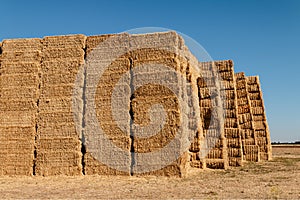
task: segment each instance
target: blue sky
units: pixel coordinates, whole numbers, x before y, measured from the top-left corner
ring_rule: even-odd
[[[231,59],[235,62],[235,72],[244,71],[248,75],[259,75],[262,85],[272,141],[300,141],[300,105],[299,83],[300,65],[300,0],[255,0],[251,1],[229,0],[223,1],[211,0],[179,1],[155,0],[147,1],[137,0],[119,1],[113,0],[99,1],[64,1],[60,0],[42,1],[0,0],[1,15],[0,22],[0,40],[9,38],[40,37],[51,35],[56,35],[82,33],[88,35],[122,32],[126,30],[141,27],[163,27],[179,31],[191,37],[201,44],[214,60]]]

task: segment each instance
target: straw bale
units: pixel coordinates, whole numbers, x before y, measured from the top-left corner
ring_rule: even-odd
[[[207,159],[205,163],[207,168],[214,169],[225,169],[226,167],[226,163],[224,162],[227,162],[223,160],[225,159]]]
[[[260,161],[260,153],[259,155],[260,149],[258,145],[246,145],[243,147],[245,155],[245,160],[247,161],[256,162]]]
[[[26,62],[10,61],[12,60],[7,61],[1,60],[1,66],[2,66],[0,70],[1,74],[5,75],[12,74],[32,74],[36,73],[41,63],[35,60],[34,60],[30,62]]]
[[[92,36],[88,36],[86,40],[86,54],[89,55],[91,51],[93,51],[95,49],[100,48],[98,47],[100,43],[101,43],[107,39],[112,36],[115,36],[111,34],[106,34],[104,35],[98,35]],[[118,46],[120,45],[119,43]],[[117,48],[117,45],[116,46]]]
[[[226,109],[236,109],[236,103],[235,99],[229,99],[231,100],[227,99],[229,100],[223,100],[223,108]]]
[[[60,97],[62,95],[69,97],[73,95],[74,93],[73,87],[74,88],[73,84],[55,85],[48,85],[48,84],[44,86],[41,86],[42,90],[40,94],[40,98],[42,99],[46,99],[47,97],[56,98]]]
[[[218,71],[220,72],[227,71],[225,72],[232,71],[233,67],[233,61],[231,60],[225,60],[223,61],[214,61],[215,66],[216,66]]]
[[[206,136],[204,137],[208,137],[217,138],[221,136],[219,132],[215,129],[207,129],[203,130],[203,134]]]
[[[174,96],[174,94],[172,90],[171,90],[167,87],[162,85],[154,84],[148,84],[144,86],[143,89],[140,89],[135,92],[135,96],[140,97],[145,97],[145,98],[150,96],[151,97],[156,97],[158,98],[162,96],[165,97],[170,96]]]
[[[43,60],[42,64],[41,72],[45,73],[48,75],[60,73],[61,74],[70,74],[77,73],[78,71],[78,66],[80,66],[84,64],[84,60],[80,59],[79,59],[76,57],[70,57],[66,59],[62,58],[63,59],[54,59],[56,60],[51,59],[47,60]]]
[[[24,51],[40,49],[42,48],[41,39],[37,38],[33,38],[29,39],[12,39],[4,40],[2,43],[2,50],[5,51],[17,51],[15,50]]]
[[[214,92],[215,91],[210,90],[212,89],[206,88],[200,88],[199,91],[200,99],[203,99],[210,98]]]
[[[255,115],[264,115],[264,111],[262,107],[252,107],[251,110],[252,114]]]
[[[248,93],[248,95],[251,101],[252,100],[260,100],[261,98],[261,97],[260,93]]]
[[[46,138],[40,138],[37,148],[48,152],[60,150],[58,151],[68,151],[72,149],[76,149],[78,147],[78,143],[77,139],[70,137],[50,137]]]
[[[256,137],[257,143],[260,147],[261,147],[266,145],[267,143],[267,139],[264,137],[260,138],[259,136],[257,139]]]
[[[227,138],[227,143],[229,148],[240,148],[241,146],[241,144],[239,138]]]
[[[71,137],[74,135],[75,127],[73,123],[72,122],[68,123],[63,123],[65,122],[59,123],[55,123],[45,122],[47,123],[38,124],[39,128],[38,129],[39,138],[42,139],[54,138],[61,137]],[[41,134],[42,133],[44,134]]]
[[[198,87],[202,88],[206,88],[213,89],[213,87],[216,87],[216,82],[215,84],[216,79],[215,78],[210,76],[210,75],[205,76],[203,75],[205,77],[199,77],[197,80]]]
[[[230,80],[232,81],[227,81],[221,80],[221,83],[225,90],[234,90],[235,85],[234,87],[234,81]]]
[[[233,76],[232,71],[223,71],[225,72],[220,72],[221,77],[223,80],[227,80],[232,81],[233,80]]]
[[[171,141],[175,139],[174,138],[178,131],[178,127],[171,126],[171,127],[164,126],[162,130],[154,136],[153,136],[146,138],[135,138],[133,142],[133,147],[134,145],[135,152],[142,153],[146,153],[151,152],[162,149],[165,146]]]
[[[254,130],[252,129],[241,129],[242,139],[244,140],[245,139],[254,138]]]
[[[35,112],[33,111],[29,111],[25,112],[21,111],[7,111],[5,112],[1,112],[0,115],[0,122],[1,126],[5,127],[6,126],[21,126],[19,127],[35,126]]]
[[[149,34],[134,34],[130,36],[130,38],[129,42],[131,46],[141,46],[145,48],[150,47],[157,47],[157,46],[166,48],[173,52],[177,52],[178,48],[184,48],[183,39],[175,32],[170,31],[170,32],[151,33]],[[159,59],[164,59],[162,58],[158,58],[161,56],[159,55],[153,55],[150,57],[156,57]],[[139,57],[140,60],[148,60],[147,57]]]
[[[212,148],[214,149],[210,149],[209,154],[208,152],[207,158],[212,159],[222,159],[223,157],[223,150],[219,148]]]
[[[237,92],[237,97],[238,99],[241,98],[246,97],[250,94],[248,93],[246,88],[242,88],[244,89],[238,89]]]
[[[226,144],[226,139],[221,136],[216,137],[218,138],[214,137],[211,137],[204,135],[204,137],[206,144],[209,148],[222,148],[223,150],[227,149],[224,147],[226,147],[225,142]]]
[[[195,138],[191,141],[191,144],[189,150],[191,152],[199,152],[200,150],[200,137],[198,133],[195,134],[197,135],[193,137]]]
[[[259,91],[259,87],[256,83],[255,85],[248,85],[247,90],[250,92],[258,92]]]
[[[0,101],[0,112],[13,111],[29,111],[29,112],[33,110],[37,109],[37,107],[36,102],[35,102],[31,100],[25,100],[13,101],[8,98],[2,98]]]
[[[59,36],[50,36],[44,37],[42,41],[41,41],[45,49],[46,48],[65,48],[69,47],[79,49],[83,49],[85,48],[85,44],[86,36],[79,34],[75,35],[71,35]]]
[[[4,144],[6,141],[7,140],[14,140],[23,139],[27,137],[33,137],[35,134],[35,127],[31,126],[3,126],[1,123],[0,130],[0,141],[3,141]]]
[[[236,95],[234,90],[226,90],[222,92],[221,95],[221,99],[234,99]],[[226,94],[225,95],[225,96],[222,95]]]
[[[13,51],[6,51],[4,50],[2,54],[2,60],[8,62],[12,62],[16,61],[21,62],[31,62],[36,61],[41,59],[41,54],[40,50],[26,51],[17,51],[19,50]]]
[[[58,48],[48,49],[43,51],[43,59],[48,60],[62,59],[66,59],[72,57],[77,57],[83,59],[84,59],[84,50],[79,48],[69,47],[71,48]]]
[[[241,90],[246,88],[246,81],[244,80],[236,80],[236,86],[237,90]]]
[[[239,106],[242,105],[248,105],[248,98],[246,97],[241,97],[243,98],[238,98],[237,102]]]
[[[130,174],[130,169],[129,169],[126,171],[120,171],[112,168],[102,163],[98,160],[93,157],[90,153],[86,153],[84,156],[85,169],[84,167],[85,176],[86,175],[92,175],[96,174],[107,175],[124,175],[129,176]]]
[[[257,84],[258,80],[258,77],[256,76],[250,76],[246,77],[246,78],[248,86],[249,85]]]
[[[0,167],[0,175],[20,175],[25,176],[23,175],[30,176],[32,175],[32,171],[31,167],[25,166],[16,166],[18,167],[11,165],[7,165],[9,166],[2,167],[4,168]]]
[[[238,123],[236,118],[225,118],[225,120],[224,127],[227,128],[237,128],[238,127]]]
[[[243,113],[245,114],[240,114],[239,117],[239,123],[240,125],[250,121],[252,120],[252,117],[250,113]]]
[[[215,101],[213,101],[210,99],[200,99],[199,103],[200,101],[200,107],[204,107],[209,108],[217,106]]]
[[[180,177],[185,177],[187,173],[188,167],[188,159],[189,157],[187,152],[185,152],[176,160],[170,164],[158,170],[142,173],[134,173],[134,175],[141,176],[151,176],[155,175],[155,176]],[[138,164],[135,166],[139,167]]]
[[[270,160],[270,154],[268,153],[263,152],[259,152],[259,154],[260,160],[261,160],[265,161]]]
[[[238,167],[238,166],[242,166],[243,165],[242,161],[243,161],[241,157],[229,157],[229,166]]]
[[[242,106],[238,106],[237,110],[238,114],[249,113],[250,111],[250,105],[244,105]]]
[[[62,176],[62,175],[75,176],[82,175],[79,173],[82,169],[79,167],[80,163],[79,162],[76,164],[67,166],[67,164],[66,164],[63,166],[59,166],[47,165],[47,167],[40,168],[42,167],[38,165],[36,165],[35,170],[38,175],[47,176]],[[70,163],[70,161],[65,161],[66,163]],[[59,163],[60,163],[64,162],[60,160]],[[61,156],[63,155],[59,155],[57,156]],[[81,162],[81,159],[80,160]]]
[[[263,105],[263,104],[262,100],[252,100],[251,102],[251,106],[254,107],[262,107]]]
[[[265,115],[254,115],[252,116],[253,120],[254,121],[266,121],[266,119]]]
[[[55,98],[41,98],[39,102],[39,110],[41,113],[52,112],[72,112],[72,99],[69,95],[69,97],[63,97],[62,95]]]
[[[255,133],[256,137],[263,137],[261,138],[266,137],[267,137],[267,133],[266,130],[255,130]]]
[[[23,87],[27,87],[31,86],[37,88],[39,83],[39,78],[37,74],[29,74],[25,75],[22,74],[18,75],[7,75],[1,76],[0,80],[0,84],[2,88],[8,88],[13,87],[18,88]],[[13,90],[12,92],[14,92]]]
[[[13,88],[14,89],[9,88],[5,88],[3,87],[1,88],[0,89],[0,94],[1,100],[5,101],[18,99],[21,98],[23,99],[21,100],[30,100],[34,99],[34,100],[38,98],[38,93],[36,89],[37,88],[31,87]]]
[[[240,130],[236,128],[225,128],[225,137],[228,138],[239,138],[240,136],[240,132],[239,132]]]
[[[229,118],[236,118],[237,116],[236,110],[231,109],[230,111],[230,109],[226,109],[225,112],[225,116]]]
[[[254,121],[254,126],[255,130],[265,130],[266,128],[265,122],[261,121]]]
[[[229,148],[228,151],[229,158],[236,157],[242,157],[242,155],[241,148]]]
[[[42,81],[42,85],[48,85],[46,86],[53,85],[63,85],[73,83],[75,82],[74,72],[73,74],[72,72],[73,76],[70,76],[70,74],[47,74],[45,73],[42,78],[41,81]]]
[[[202,169],[206,167],[204,167],[204,162],[199,160],[194,160],[190,161],[190,166],[193,168],[198,168]]]
[[[41,126],[47,126],[47,124],[51,125],[52,124],[71,123],[74,122],[74,117],[73,113],[69,112],[58,112],[52,111],[54,112],[39,112],[38,119],[38,125]]]
[[[253,128],[251,120],[250,122],[245,122],[247,123],[240,124],[240,128],[243,129],[252,129]]]
[[[255,145],[255,141],[254,138],[247,138],[243,140],[244,146],[249,145]]]

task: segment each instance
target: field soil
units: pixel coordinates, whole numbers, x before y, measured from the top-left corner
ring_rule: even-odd
[[[150,177],[125,177],[119,176],[115,177],[95,176],[86,176],[68,177],[64,176],[52,177],[0,177],[0,199],[13,198],[23,199],[28,198],[55,198],[64,199],[68,198],[99,199],[146,199],[213,199],[228,199],[239,198],[264,199],[268,198],[273,199],[300,199],[300,145],[287,145],[285,146],[273,146],[273,160],[268,162],[251,163],[247,163],[242,167],[233,168],[226,170],[199,170],[191,172],[188,177],[184,178]]]

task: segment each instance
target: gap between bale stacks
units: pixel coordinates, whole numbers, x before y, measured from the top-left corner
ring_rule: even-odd
[[[190,53],[181,37],[173,32],[140,35],[132,35],[126,34],[91,36],[78,35],[46,37],[42,39],[3,40],[0,44],[0,91],[1,99],[0,103],[1,117],[0,125],[1,151],[0,175],[79,175],[83,174],[120,175],[142,175],[185,176],[190,168],[224,168],[242,165],[242,161],[271,160],[270,136],[258,77],[245,77],[243,73],[234,75],[233,61],[219,61],[212,63],[201,63]],[[81,142],[90,142],[84,136],[89,130],[86,123],[96,123],[87,121],[89,110],[85,97],[90,95],[86,92],[93,88],[97,91],[96,102],[96,114],[101,127],[111,141],[125,152],[126,158],[113,157],[105,161],[110,162],[116,159],[123,159],[124,171],[117,170],[96,159],[90,152],[97,151]],[[178,159],[164,167],[149,172],[137,162],[140,158],[136,154],[156,151],[168,144],[177,128],[184,126],[183,134],[193,131],[193,140],[189,150],[185,151]],[[139,72],[138,66],[145,64],[165,64],[190,80],[192,91],[184,83],[174,79],[172,84],[179,89],[180,99],[158,86],[142,87],[140,80],[149,78],[164,79],[163,71],[149,67],[145,72]],[[131,117],[135,124],[151,127],[147,111],[154,103],[162,103],[167,112],[167,126],[157,135],[144,140],[129,133],[139,131],[130,121]],[[96,87],[87,84],[96,77],[87,72],[87,65],[103,61],[114,56],[113,52],[119,49],[128,50],[131,46],[150,47],[154,44],[162,47],[168,51],[160,51],[145,48],[125,54],[112,63]],[[118,82],[119,78],[130,70],[127,79],[117,87],[122,91],[127,91],[122,99],[110,99],[112,91],[107,89]],[[222,101],[226,118],[220,135],[216,135],[222,123],[218,119],[218,115],[212,115],[211,110]],[[123,101],[124,110],[117,111],[123,113],[116,123],[106,107],[111,103],[117,104]],[[79,73],[81,87],[76,93],[75,98],[79,103],[77,119],[73,115],[72,100],[74,85]],[[111,37],[115,37],[113,45],[98,49],[100,44]],[[201,80],[201,76],[210,72],[212,66],[216,67],[215,74],[211,74],[212,79]],[[182,121],[176,121],[177,115],[182,115],[184,119],[193,119],[191,124],[181,125]],[[180,111],[173,102],[181,103],[189,100],[189,105]],[[223,89],[216,85],[213,76],[221,76]],[[149,165],[152,170],[160,164],[154,160],[149,160]],[[197,98],[187,99],[187,91],[196,94]],[[97,53],[102,56],[89,59],[90,52]],[[199,66],[203,69],[202,75],[194,69]],[[80,121],[80,127],[76,131],[75,120]],[[216,99],[213,95],[216,90],[221,91]],[[211,119],[216,119],[213,126],[209,127]],[[182,51],[181,57],[171,53]],[[209,146],[209,141],[213,141],[213,146]],[[85,68],[79,72],[83,64]],[[179,138],[178,145],[183,142]],[[207,155],[201,155],[207,150]]]

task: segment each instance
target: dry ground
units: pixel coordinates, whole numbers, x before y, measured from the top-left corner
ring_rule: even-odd
[[[269,162],[253,163],[249,163],[242,167],[225,170],[205,170],[194,172],[187,178],[145,177],[114,177],[92,176],[70,177],[0,177],[0,199],[9,198],[64,198],[104,199],[111,198],[142,199],[146,198],[155,199],[164,199],[168,198],[185,199],[219,199],[226,198],[230,199],[237,198],[269,198],[300,199],[300,145],[298,148],[294,147],[273,147],[273,160]]]

